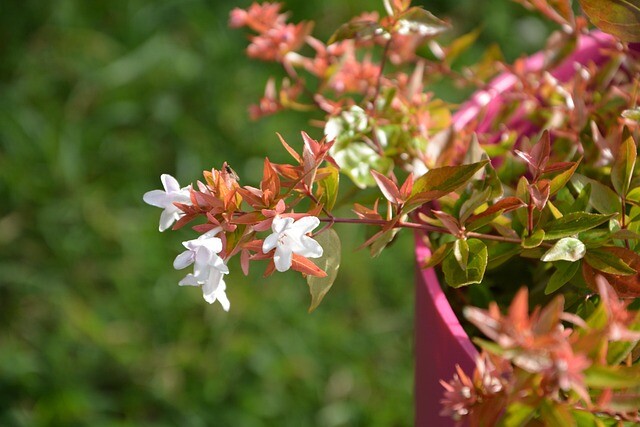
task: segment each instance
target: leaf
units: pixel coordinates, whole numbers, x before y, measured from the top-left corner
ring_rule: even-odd
[[[334,166],[328,163],[328,166],[324,168],[318,169],[318,175],[326,175],[325,177],[318,181],[317,200],[330,212],[333,208],[337,200],[339,189],[339,170]]]
[[[397,186],[392,180],[380,173],[372,169],[371,171],[372,176],[385,198],[393,204],[397,204],[402,203],[403,199]]]
[[[605,214],[619,212],[620,200],[616,193],[610,188],[595,180],[586,177],[580,174],[574,174],[570,181],[571,181],[578,193],[580,193],[587,184],[591,184],[591,191],[590,204],[599,212]]]
[[[541,261],[547,262],[560,261],[569,261],[574,262],[583,258],[586,252],[586,246],[577,238],[568,237],[560,239],[560,240],[542,256]]]
[[[345,40],[355,39],[360,40],[364,40],[369,39],[375,36],[384,34],[386,31],[376,21],[361,20],[357,21],[352,21],[344,24],[337,29],[329,39],[327,43],[328,45]]]
[[[441,263],[444,259],[449,254],[452,249],[452,243],[448,243],[439,247],[432,253],[430,257],[425,259],[424,263],[420,268],[425,269],[431,268]]]
[[[624,388],[640,386],[640,366],[610,366],[594,365],[584,370],[585,379],[585,383],[588,387],[599,388]]]
[[[477,239],[467,239],[468,249],[468,253],[467,268],[463,270],[460,266],[460,264],[454,255],[450,253],[442,262],[442,267],[447,284],[455,288],[477,283],[481,283],[485,272],[488,259],[488,253],[486,245],[481,241]]]
[[[580,5],[593,24],[601,30],[627,42],[640,42],[640,0],[579,0]]]
[[[545,234],[544,230],[539,229],[534,231],[531,236],[524,237],[522,241],[521,246],[526,249],[534,248],[539,246],[545,238]]]
[[[420,7],[412,7],[400,15],[397,25],[397,32],[402,35],[406,35],[415,34],[424,37],[432,37],[440,34],[450,29],[451,25],[435,16],[430,12]]]
[[[572,236],[576,234],[596,227],[604,223],[613,217],[615,214],[594,214],[583,212],[573,212],[549,223],[545,228],[545,235],[544,240],[554,240]]]
[[[636,273],[640,268],[640,256],[633,251],[622,247],[604,247],[596,249],[589,250],[582,267],[585,280],[592,289],[597,290],[597,285],[594,279],[596,272],[595,270],[601,270],[597,273],[603,275],[621,298],[640,297],[640,273]]]
[[[613,341],[608,343],[607,363],[611,365],[616,365],[622,363],[626,358],[635,348],[639,341]],[[634,320],[633,320],[630,325],[626,328],[631,331],[640,331],[640,311],[636,311]]]
[[[567,170],[557,175],[551,179],[550,186],[550,194],[553,195],[557,193],[560,189],[565,187],[572,177],[581,161],[581,159],[578,161],[573,163],[573,165]]]
[[[523,201],[518,198],[514,196],[509,196],[502,199],[497,202],[483,211],[477,214],[473,215],[469,217],[468,222],[472,222],[477,220],[483,217],[491,215],[495,213],[503,213],[511,211],[527,205]]]
[[[466,239],[457,239],[454,244],[453,249],[454,256],[459,265],[462,270],[467,270],[467,264],[469,257],[469,246]]]
[[[553,293],[559,289],[567,283],[573,278],[580,267],[580,262],[575,262],[560,261],[555,264],[556,270],[550,278],[544,291],[546,295]]]
[[[546,427],[566,427],[575,425],[573,418],[569,410],[569,406],[561,403],[546,399],[544,399],[540,407],[540,411],[541,419]]]
[[[637,148],[632,136],[629,134],[619,148],[618,154],[612,167],[611,174],[611,180],[615,190],[621,196],[626,196],[627,192],[628,192],[636,161],[637,153]]]
[[[327,273],[326,277],[307,276],[307,281],[311,296],[311,303],[309,308],[309,312],[314,311],[319,305],[332,286],[337,276],[341,260],[341,243],[338,234],[331,228],[318,235],[314,236],[315,240],[323,247],[323,256],[316,260],[317,265]]]
[[[466,165],[452,166],[447,166],[431,169],[425,174],[418,178],[414,183],[411,195],[407,201],[403,209],[403,213],[408,213],[424,203],[440,198],[452,192],[468,182],[476,172],[486,165],[489,161],[483,161]]]
[[[392,228],[381,233],[379,237],[372,242],[370,249],[370,253],[372,257],[376,257],[380,255],[380,254],[384,249],[394,238],[400,229],[398,228]]]
[[[633,275],[637,272],[615,254],[607,250],[612,248],[604,248],[600,249],[591,249],[585,256],[585,260],[588,265],[602,272],[614,275]]]

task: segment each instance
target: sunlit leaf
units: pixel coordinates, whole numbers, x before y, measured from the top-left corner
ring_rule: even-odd
[[[467,269],[462,269],[459,262],[451,252],[442,263],[442,268],[445,275],[445,280],[448,285],[456,288],[481,282],[485,272],[488,259],[488,253],[486,245],[481,241],[477,239],[467,239],[468,249]]]
[[[561,239],[541,257],[541,261],[547,262],[560,261],[569,261],[574,262],[583,258],[586,252],[586,246],[579,239],[571,237],[567,237]]]
[[[623,41],[632,42],[640,42],[640,0],[579,0],[580,5],[593,24],[603,31],[613,35]]]
[[[340,41],[354,39],[362,40],[386,33],[385,31],[377,22],[373,21],[362,20],[360,21],[354,21],[346,23],[339,27],[337,31],[330,37],[327,44],[329,45]]]
[[[606,215],[604,214],[594,214],[583,212],[573,212],[549,223],[545,228],[545,240],[554,240],[572,236],[576,234],[596,227],[606,222],[614,216],[613,214]]]
[[[447,166],[431,169],[425,174],[418,178],[414,183],[411,195],[407,201],[403,210],[404,213],[408,213],[424,203],[440,198],[450,193],[468,182],[476,172],[486,165],[489,161],[483,161],[467,165],[453,166]]]
[[[640,386],[640,366],[610,366],[594,365],[584,370],[585,378],[585,382],[587,386],[595,388],[623,388]]]
[[[554,264],[556,269],[550,278],[545,288],[545,294],[551,294],[559,289],[567,283],[573,278],[580,267],[580,262],[560,261]]]
[[[341,243],[338,234],[331,228],[316,236],[315,239],[323,248],[323,255],[315,261],[319,267],[327,273],[326,277],[307,276],[307,281],[311,296],[311,304],[309,308],[309,313],[316,309],[332,286],[337,276],[341,259]]]
[[[440,34],[448,30],[452,26],[449,24],[441,20],[428,11],[420,7],[412,7],[400,15],[397,29],[398,33],[403,35],[416,34],[425,37],[432,37]]]
[[[611,180],[615,190],[619,195],[624,196],[627,194],[635,166],[637,154],[637,148],[632,136],[630,134],[622,143],[620,147],[614,164],[611,171]]]
[[[581,192],[584,187],[589,183],[591,186],[591,191],[590,204],[599,212],[604,214],[615,213],[619,212],[620,208],[620,199],[612,189],[597,181],[580,174],[574,174],[570,180],[578,192]]]
[[[336,202],[339,191],[339,170],[334,166],[328,163],[328,166],[317,171],[319,175],[327,175],[317,182],[318,188],[316,197],[318,198],[319,202],[323,204],[328,211],[332,210]]]

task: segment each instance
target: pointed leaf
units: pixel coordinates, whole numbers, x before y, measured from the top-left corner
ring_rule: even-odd
[[[568,237],[560,239],[560,240],[542,256],[541,261],[547,262],[560,261],[569,261],[574,262],[583,258],[586,253],[586,246],[577,238]]]
[[[553,293],[559,289],[567,283],[573,278],[580,267],[580,263],[578,262],[558,261],[560,262],[555,263],[556,270],[550,278],[544,291],[546,295]]]
[[[371,173],[376,183],[387,200],[394,204],[402,203],[403,199],[397,186],[392,180],[380,173],[374,170],[371,170]]]
[[[432,253],[430,257],[424,260],[424,263],[421,268],[426,269],[431,268],[439,264],[443,261],[446,256],[448,256],[452,249],[452,243],[448,243],[439,247]]]
[[[412,7],[400,15],[397,30],[399,34],[406,35],[415,34],[424,37],[432,37],[440,34],[448,30],[452,26],[449,24],[441,20],[428,11],[419,7]]]
[[[484,161],[466,165],[454,166],[447,166],[431,169],[415,181],[413,187],[411,194],[405,205],[403,212],[408,213],[424,203],[440,198],[452,192],[465,184],[472,178],[474,174],[488,163],[488,161]]]
[[[445,275],[445,280],[448,285],[455,288],[481,282],[484,276],[488,259],[488,253],[486,245],[481,241],[477,239],[467,239],[469,251],[466,270],[463,270],[455,256],[451,252],[444,260],[442,264],[442,268]]]
[[[640,42],[640,0],[579,0],[580,5],[593,24],[604,32],[611,34],[623,41],[630,42]]]
[[[330,45],[340,41],[353,39],[360,40],[365,40],[375,36],[384,34],[386,31],[375,21],[362,20],[358,21],[354,21],[343,24],[330,38],[327,44]]]
[[[326,277],[307,276],[307,281],[311,296],[311,303],[308,311],[311,312],[317,308],[332,286],[337,276],[341,260],[341,242],[337,233],[331,228],[318,235],[314,236],[315,240],[323,247],[323,255],[315,261],[319,267],[327,273]]]
[[[614,214],[594,214],[583,212],[574,212],[549,223],[545,228],[545,235],[544,240],[554,240],[572,236],[576,234],[596,227],[606,222],[614,216]]]
[[[632,136],[630,134],[623,142],[619,148],[618,154],[611,171],[611,180],[615,190],[621,196],[625,196],[628,192],[636,161],[637,153],[637,148]]]
[[[589,183],[591,186],[591,192],[590,203],[599,213],[618,213],[620,208],[620,200],[616,193],[610,188],[597,181],[594,180],[580,174],[574,174],[571,181],[577,192],[581,192],[584,187]]]

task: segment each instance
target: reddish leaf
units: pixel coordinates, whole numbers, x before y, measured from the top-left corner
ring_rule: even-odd
[[[640,256],[633,251],[622,247],[604,247],[599,249],[609,253],[620,259],[637,272],[635,274],[627,275],[618,275],[603,272],[595,269],[586,262],[583,262],[582,269],[584,278],[587,283],[592,289],[597,290],[597,284],[595,280],[596,274],[604,276],[620,297],[640,297]]]
[[[529,186],[529,193],[534,204],[537,209],[541,211],[543,210],[549,198],[550,194],[550,180],[541,180]]]
[[[403,199],[398,189],[396,184],[388,178],[382,174],[374,170],[371,170],[371,173],[378,186],[385,197],[389,201],[394,204],[398,204],[402,203]]]
[[[281,133],[276,133],[280,141],[290,155],[300,164],[302,164],[302,160],[298,153],[288,144],[280,134]]]
[[[468,220],[469,223],[481,218],[491,215],[498,212],[508,212],[527,205],[523,201],[518,198],[514,196],[510,196],[500,200],[496,203],[488,208],[484,211],[476,215],[472,215]]]
[[[304,257],[297,254],[293,254],[292,260],[292,264],[291,268],[304,274],[319,277],[325,277],[328,275],[324,271],[317,266],[310,260]]]
[[[593,24],[603,31],[613,35],[623,41],[632,42],[640,42],[640,1],[636,0],[579,0],[580,5]]]

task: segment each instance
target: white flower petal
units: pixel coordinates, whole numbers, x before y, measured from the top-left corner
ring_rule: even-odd
[[[296,253],[307,258],[320,258],[323,254],[323,248],[318,242],[311,238],[307,236],[302,236],[301,241],[302,245],[302,249],[294,253]]]
[[[183,269],[190,265],[194,262],[194,253],[191,251],[184,251],[176,257],[173,263],[174,268],[178,270]]]
[[[180,186],[177,180],[172,176],[168,174],[163,174],[161,175],[161,179],[164,188],[167,193],[172,192],[179,192],[180,190]]]
[[[291,226],[289,230],[302,235],[312,231],[314,229],[321,223],[318,218],[314,216],[308,216],[302,218],[297,221]]]
[[[278,242],[279,237],[279,233],[274,233],[266,237],[265,239],[262,247],[262,251],[265,255],[267,253],[276,247]]]
[[[176,214],[167,209],[165,209],[162,213],[160,218],[159,227],[159,231],[163,232],[164,231],[171,227],[171,226],[176,220]]]
[[[200,284],[193,275],[194,274],[189,273],[179,282],[179,286],[200,286]]]
[[[215,255],[207,250],[203,248],[199,248],[195,253],[194,276],[200,281],[206,280],[209,274],[211,269],[209,265]]]
[[[230,302],[225,292],[226,288],[224,281],[223,282],[222,280],[221,285],[217,291],[217,299],[220,304],[225,311],[228,312],[230,308]]]
[[[164,191],[160,190],[151,190],[153,191],[146,192],[143,196],[143,201],[148,204],[156,207],[165,208],[169,203],[167,195]]]
[[[292,251],[290,247],[286,245],[279,245],[276,249],[274,256],[274,263],[277,271],[282,272],[287,271],[291,267],[292,263]]]
[[[294,219],[289,217],[285,218],[279,216],[275,216],[273,220],[272,225],[272,231],[275,233],[280,233],[290,227],[290,226],[294,221]]]
[[[201,246],[207,250],[211,252],[216,254],[220,252],[222,249],[222,242],[220,238],[212,237],[208,237],[210,238],[205,238],[201,240]]]

